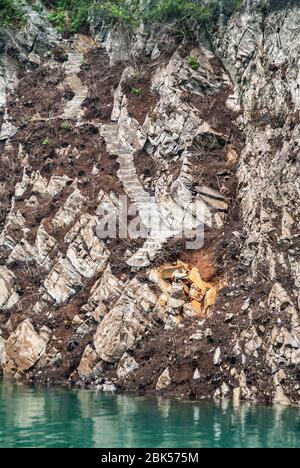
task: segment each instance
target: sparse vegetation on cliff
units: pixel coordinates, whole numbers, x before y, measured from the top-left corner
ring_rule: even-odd
[[[188,23],[192,19],[196,21],[201,22],[206,20],[213,16],[217,8],[218,4],[218,0],[211,0],[207,6],[185,0],[154,0],[147,6],[143,5],[137,0],[132,0],[130,3],[125,0],[105,0],[96,6],[96,7],[104,16],[113,22],[122,24],[133,28],[138,25],[141,20],[146,24],[152,24],[176,20],[184,28],[188,27]]]
[[[212,0],[205,6],[201,5],[201,3],[194,3],[193,1],[179,0],[158,0],[152,3],[153,5],[145,15],[146,20],[155,22],[159,21],[178,20],[181,24],[185,25],[188,20],[193,19],[200,22],[209,18],[214,14],[218,5],[218,0]]]
[[[10,0],[0,0],[0,29],[10,26],[18,26],[24,23],[26,19],[22,10],[20,7],[24,2],[17,0],[14,1]]]
[[[95,3],[94,0],[58,0],[53,2],[53,9],[49,16],[49,20],[55,25],[58,31],[63,32],[63,31],[76,32],[87,27],[88,21],[88,16],[91,6]]]
[[[189,56],[188,62],[189,66],[195,71],[197,71],[199,69],[200,65],[199,60],[198,62],[197,58],[191,56],[190,58]]]
[[[103,0],[101,3],[94,0],[60,0],[51,2],[53,9],[49,16],[49,18],[55,25],[59,31],[68,31],[75,32],[88,26],[88,18],[91,7],[98,14],[108,21],[114,24],[119,24],[132,32],[142,21],[146,24],[152,24],[177,20],[180,25],[183,29],[187,29],[191,20],[202,22],[207,20],[214,16],[219,2],[216,0],[211,0],[205,7],[200,3],[184,0],[154,0],[147,5],[143,4],[138,0]]]
[[[244,0],[235,0],[235,8],[238,9],[241,7],[244,2]]]
[[[208,21],[215,16],[219,4],[219,0],[211,0],[203,5],[202,2],[195,2],[191,0],[152,0],[149,4],[142,3],[138,0],[104,0],[100,2],[96,0],[45,0],[45,5],[50,8],[49,19],[59,32],[78,32],[88,28],[88,22],[89,14],[92,10],[104,19],[113,24],[119,24],[131,32],[138,27],[141,21],[148,25],[171,21],[177,21],[182,30],[190,30],[191,24],[196,22],[200,23]],[[26,4],[25,0],[0,0],[0,28],[11,26],[20,26],[26,22],[26,16],[22,10],[22,5]],[[41,7],[39,2],[30,1],[31,7],[38,11]],[[235,8],[238,9],[243,4],[243,0],[235,0]]]

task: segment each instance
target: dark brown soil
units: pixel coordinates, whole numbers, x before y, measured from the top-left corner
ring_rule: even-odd
[[[132,79],[124,85],[123,90],[127,97],[128,101],[128,110],[129,114],[133,117],[143,126],[146,116],[152,112],[158,101],[158,98],[151,89],[151,79],[149,78],[139,77],[141,78]]]
[[[0,191],[0,232],[4,226],[5,221],[6,217],[10,210],[11,206],[12,198],[14,194],[15,190],[15,185],[20,182],[22,178],[23,172],[18,160],[16,148],[11,147],[11,148],[6,149],[5,153],[0,149],[0,184],[3,185],[4,189],[2,193]]]
[[[119,83],[125,64],[121,63],[115,64],[112,68],[110,65],[108,56],[103,48],[98,48],[91,51],[85,55],[85,61],[82,67],[82,71],[79,75],[83,83],[87,85],[89,89],[89,94],[83,105],[86,111],[84,116],[89,120],[96,119],[100,122],[109,122],[113,108],[114,98],[114,93]]]
[[[145,151],[141,150],[142,151],[137,151],[134,155],[134,162],[137,174],[142,181],[145,177],[153,179],[153,183],[155,183],[155,180],[159,177],[161,172],[161,168],[160,164],[158,160],[151,156]],[[154,186],[152,186],[147,190],[153,195],[154,193]]]
[[[9,98],[8,104],[10,109],[10,114],[17,126],[33,118],[51,118],[57,115],[63,104],[67,100],[73,97],[68,88],[60,90],[59,86],[63,81],[65,76],[61,66],[59,64],[56,68],[51,69],[47,66],[43,66],[34,71],[30,72],[23,71],[23,75],[20,80],[18,88],[15,94]]]
[[[215,190],[220,192],[226,199],[235,198],[236,190],[237,186],[236,179],[237,162],[232,164],[228,163],[226,157],[226,151],[225,148],[223,150],[219,150],[208,152],[201,151],[201,152],[194,151],[191,158],[191,162],[193,167],[193,172],[196,182],[206,185]]]

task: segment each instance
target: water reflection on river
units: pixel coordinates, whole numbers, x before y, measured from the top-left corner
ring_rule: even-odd
[[[173,448],[190,447],[300,447],[300,408],[268,407],[245,404],[235,408],[227,400],[219,403],[204,402],[194,403],[118,395],[108,395],[87,391],[77,391],[52,388],[40,388],[0,383],[0,447],[169,447]]]

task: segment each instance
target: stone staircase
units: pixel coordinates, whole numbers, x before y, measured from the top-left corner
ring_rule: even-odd
[[[109,154],[117,155],[120,168],[118,172],[119,179],[123,185],[125,191],[129,198],[137,207],[142,222],[149,232],[149,236],[142,247],[126,262],[133,268],[140,268],[148,266],[153,260],[162,248],[164,243],[170,238],[174,236],[178,231],[171,227],[163,217],[159,207],[155,200],[144,188],[136,172],[134,161],[134,152],[132,146],[121,137],[119,125],[111,125],[103,126],[101,133],[105,140]]]
[[[75,94],[72,100],[67,103],[62,114],[62,118],[67,120],[70,119],[75,119],[79,120],[81,115],[82,111],[81,107],[88,94],[88,88],[83,84],[78,75],[81,69],[81,66],[83,62],[83,54],[75,50],[68,53],[68,60],[65,66],[66,77],[65,82],[72,90]]]

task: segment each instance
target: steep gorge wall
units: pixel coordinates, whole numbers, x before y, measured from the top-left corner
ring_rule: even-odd
[[[259,285],[256,292],[261,289],[261,300],[257,297],[245,303],[252,335],[259,344],[258,359],[265,361],[271,371],[276,389],[275,400],[283,400],[281,382],[289,394],[294,393],[296,401],[299,358],[298,344],[299,340],[299,117],[300,98],[299,51],[297,45],[299,41],[299,3],[294,1],[286,3],[279,1],[254,2],[246,2],[238,15],[233,16],[221,31],[220,39],[215,37],[215,46],[235,81],[243,108],[243,125],[246,144],[241,154],[238,172],[239,185],[238,196],[241,203],[241,214],[244,230],[244,238],[238,269],[246,272],[246,283]]]
[[[94,39],[84,36],[62,40],[47,20],[47,14],[33,12],[26,38],[17,36],[18,41],[7,39],[4,66],[5,77],[1,90],[3,113],[1,136],[1,175],[0,358],[5,375],[37,380],[68,382],[105,389],[154,392],[193,398],[224,397],[285,403],[299,400],[300,327],[299,322],[299,88],[299,8],[296,2],[247,1],[230,17],[233,2],[222,2],[221,16],[208,41],[199,28],[199,45],[177,42],[167,24],[150,35],[141,30],[130,44],[118,28],[108,32],[93,18]],[[113,212],[118,209],[118,195],[126,195],[136,203],[141,221],[150,231],[149,239],[102,240],[96,235],[99,205]],[[182,243],[171,240],[182,226],[189,228],[203,220],[206,226],[204,248],[186,252]],[[163,226],[162,231],[147,225],[148,213],[154,209]],[[189,63],[191,56],[198,63],[194,71]],[[40,34],[40,21],[48,34]]]

